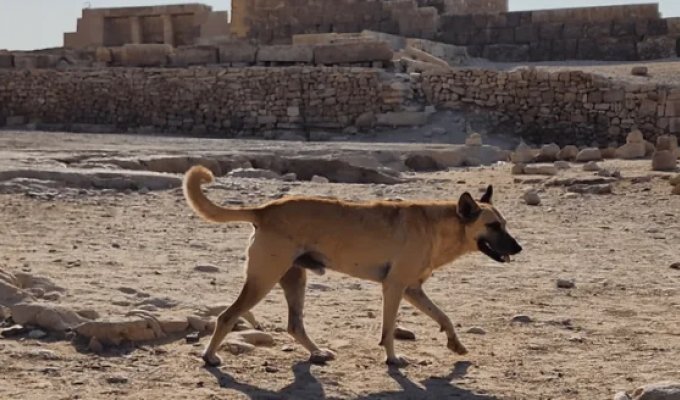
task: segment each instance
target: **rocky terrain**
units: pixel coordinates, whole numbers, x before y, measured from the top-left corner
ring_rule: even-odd
[[[0,316],[0,398],[7,399],[181,399],[185,398],[408,399],[591,399],[641,397],[644,393],[677,392],[677,386],[634,388],[678,378],[680,346],[680,201],[677,171],[653,171],[649,153],[636,160],[608,159],[589,163],[568,161],[528,163],[498,148],[482,145],[473,137],[464,145],[270,142],[4,131],[0,135]],[[435,322],[403,303],[398,324],[415,332],[415,340],[398,341],[397,350],[410,358],[413,364],[399,371],[386,368],[379,345],[380,291],[377,285],[333,273],[309,278],[305,320],[310,336],[338,353],[338,359],[324,366],[309,365],[306,352],[285,332],[286,306],[281,289],[275,289],[253,312],[265,335],[256,334],[245,321],[220,352],[226,362],[220,369],[205,369],[199,355],[208,338],[212,314],[232,301],[241,287],[245,245],[251,228],[244,224],[210,225],[198,219],[187,206],[179,187],[182,172],[191,164],[202,163],[220,176],[207,190],[209,197],[223,204],[256,204],[288,194],[336,196],[345,199],[457,198],[464,190],[479,196],[488,183],[496,188],[496,202],[525,251],[503,266],[481,255],[468,256],[435,273],[425,289],[452,319],[470,353],[462,358],[450,352]]]

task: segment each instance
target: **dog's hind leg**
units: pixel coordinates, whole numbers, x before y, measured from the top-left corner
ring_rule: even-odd
[[[394,334],[399,305],[403,296],[405,287],[400,283],[385,281],[383,284],[383,311],[382,332],[380,344],[385,348],[387,358],[386,363],[393,366],[402,367],[408,365],[408,361],[402,357],[396,355],[394,348]]]
[[[221,364],[221,358],[216,354],[219,347],[226,336],[233,328],[239,318],[261,301],[271,290],[291,266],[295,248],[285,241],[273,236],[263,237],[256,234],[248,251],[248,259],[246,269],[246,281],[236,301],[223,312],[219,316],[211,339],[203,354],[203,358],[207,366],[217,366]]]
[[[422,312],[427,315],[439,324],[442,331],[446,331],[448,340],[447,347],[456,353],[462,355],[466,354],[468,351],[460,341],[455,331],[453,324],[447,315],[435,304],[432,301],[423,290],[421,286],[413,286],[407,288],[404,295],[406,300]]]
[[[288,333],[310,353],[310,362],[317,364],[323,364],[331,360],[335,359],[335,355],[332,351],[325,349],[321,349],[307,334],[304,326],[303,315],[306,281],[306,271],[302,268],[298,267],[294,267],[288,270],[279,283],[283,289],[288,306]]]

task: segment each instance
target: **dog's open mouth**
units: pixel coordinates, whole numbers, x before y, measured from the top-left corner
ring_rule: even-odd
[[[479,239],[477,242],[478,248],[480,251],[494,260],[500,263],[506,263],[511,261],[510,254],[502,254],[498,252],[492,248],[489,242],[483,239]]]

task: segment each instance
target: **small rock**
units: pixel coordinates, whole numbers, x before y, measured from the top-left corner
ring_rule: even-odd
[[[220,270],[217,266],[210,264],[200,264],[194,267],[194,271],[206,273],[216,273],[220,272]]]
[[[316,290],[324,292],[330,291],[333,289],[328,285],[327,285],[319,283],[309,283],[307,287],[308,290]]]
[[[645,141],[643,133],[638,129],[637,129],[630,131],[626,138],[626,143],[644,143]]]
[[[677,156],[672,151],[668,150],[658,150],[660,151],[655,151],[652,157],[652,169],[655,171],[674,171],[677,167]]]
[[[601,168],[598,163],[594,161],[590,161],[583,166],[583,171],[590,172],[597,172],[601,170]]]
[[[274,344],[274,340],[271,334],[262,331],[254,330],[244,330],[246,331],[233,332],[229,334],[229,338],[255,346],[271,346]]]
[[[275,373],[279,371],[279,369],[273,366],[268,365],[263,369],[268,373]]]
[[[527,165],[524,169],[524,174],[531,175],[545,175],[552,176],[557,175],[558,172],[556,167],[553,165]]]
[[[483,143],[481,134],[480,134],[476,132],[472,134],[466,139],[465,144],[465,145],[470,146],[482,146]]]
[[[615,394],[614,399],[615,400],[632,400],[628,395],[626,392],[619,392]]]
[[[511,155],[511,161],[515,163],[521,163],[525,164],[533,162],[535,156],[533,150],[522,140],[515,150]]]
[[[563,289],[570,289],[575,288],[575,281],[572,279],[565,279],[561,278],[556,281],[556,283],[557,287]]]
[[[143,188],[139,189],[138,193],[141,195],[145,195],[149,193],[150,192],[149,188],[145,187],[141,187]]]
[[[573,161],[575,160],[577,156],[579,151],[577,147],[572,145],[568,145],[563,148],[560,151],[557,156],[558,160],[565,161]]]
[[[518,323],[529,323],[533,322],[533,320],[530,316],[522,314],[519,314],[512,317],[511,322]]]
[[[671,193],[673,195],[680,195],[680,184],[675,186],[674,187]]]
[[[191,344],[199,342],[200,338],[199,334],[198,332],[194,332],[185,336],[186,343]]]
[[[536,158],[536,162],[553,162],[557,160],[560,151],[560,147],[554,143],[550,143],[552,144],[543,145],[541,148],[539,153]]]
[[[568,341],[576,343],[581,343],[585,342],[585,338],[583,336],[579,335],[573,335],[568,338]]]
[[[33,329],[28,333],[28,337],[31,339],[39,339],[43,338],[48,335],[47,334],[45,331],[38,329]]]
[[[122,375],[113,375],[106,378],[106,382],[110,384],[124,384],[129,382],[129,380],[126,376]]]
[[[290,345],[284,345],[281,349],[281,351],[286,352],[292,352],[294,351],[294,347]]]
[[[567,191],[575,193],[584,194],[593,194],[600,195],[609,194],[613,193],[613,186],[610,184],[595,184],[591,185],[587,184],[576,184],[568,187]]]
[[[524,174],[524,172],[526,165],[522,163],[515,163],[512,168],[511,173],[513,175],[520,175]]]
[[[555,161],[553,165],[559,170],[566,170],[571,168],[571,166],[569,162],[565,161]]]
[[[576,159],[577,162],[602,161],[602,156],[601,152],[599,148],[593,148],[586,148],[582,150],[577,154]]]
[[[523,199],[527,205],[532,206],[537,206],[541,204],[541,200],[536,190],[532,189],[526,191],[523,196]]]
[[[601,150],[602,152],[602,157],[605,159],[613,159],[617,157],[617,147],[611,147],[611,146],[605,148]]]
[[[631,70],[631,74],[635,76],[647,76],[648,74],[648,67],[644,66],[634,66]]]
[[[27,354],[31,357],[39,358],[45,360],[59,360],[60,356],[54,351],[45,349],[37,349],[33,350],[29,350]]]
[[[41,297],[45,300],[50,301],[56,301],[60,299],[61,295],[59,292],[50,292],[45,294]]]
[[[239,178],[264,179],[269,179],[271,180],[276,179],[280,179],[280,175],[273,171],[264,169],[246,168],[238,168],[231,171],[227,174],[228,177]]]
[[[311,182],[313,183],[324,184],[330,183],[329,179],[325,177],[317,175],[315,175],[311,178]]]
[[[670,267],[671,269],[680,270],[680,262],[676,262],[678,263],[674,263],[670,265]]]
[[[676,400],[680,399],[680,382],[661,382],[647,385],[638,388],[633,391],[632,396],[632,400]]]
[[[255,346],[248,343],[237,340],[231,339],[227,339],[226,345],[230,353],[234,355],[246,354],[255,350]]]
[[[289,182],[293,182],[297,180],[297,174],[296,174],[292,172],[291,173],[287,173],[281,176],[281,179],[284,181]]]
[[[369,310],[368,312],[367,310],[366,316],[369,318],[375,318],[376,316],[374,312]]]
[[[481,335],[485,335],[487,332],[483,328],[479,327],[471,327],[465,332],[472,334]]]
[[[674,186],[680,185],[680,173],[669,180],[670,184]]]
[[[394,333],[394,335],[395,339],[400,340],[407,340],[411,341],[416,339],[415,333],[409,330],[405,329],[401,327],[396,327]]]

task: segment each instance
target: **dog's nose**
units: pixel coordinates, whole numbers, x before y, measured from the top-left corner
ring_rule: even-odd
[[[517,243],[515,243],[515,248],[512,254],[514,255],[519,253],[524,249]]]

